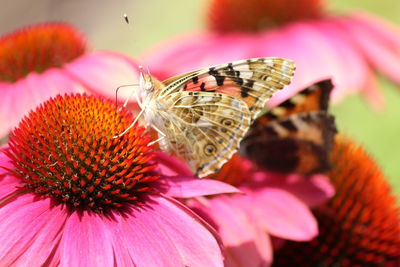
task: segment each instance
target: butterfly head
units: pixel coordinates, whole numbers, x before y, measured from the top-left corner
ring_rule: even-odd
[[[140,81],[139,79],[140,88],[147,94],[153,91],[154,91],[154,83],[148,69],[147,68],[146,74],[143,70],[143,66],[139,66],[140,74]]]

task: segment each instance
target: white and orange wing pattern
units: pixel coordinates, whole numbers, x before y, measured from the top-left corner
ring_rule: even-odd
[[[161,138],[160,146],[163,150],[174,154],[187,162],[191,168],[199,177],[203,177],[218,170],[238,149],[240,142],[248,130],[250,125],[263,108],[265,103],[273,94],[289,84],[295,69],[295,65],[292,61],[281,58],[258,58],[254,59],[242,60],[194,71],[171,78],[162,83],[147,75],[145,79],[151,86],[145,86],[144,109],[146,122],[158,131]]]

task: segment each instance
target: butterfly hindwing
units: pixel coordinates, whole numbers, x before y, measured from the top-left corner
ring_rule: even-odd
[[[206,92],[176,92],[167,96],[165,101],[174,103],[170,110],[170,114],[160,114],[164,121],[168,121],[168,125],[164,131],[166,137],[161,144],[161,147],[177,155],[188,163],[192,170],[201,177],[216,171],[237,151],[240,142],[249,127],[251,118],[250,113],[245,103],[239,99],[225,94]]]
[[[255,161],[258,165],[273,171],[288,173],[313,174],[311,173],[323,172],[329,169],[328,152],[333,144],[333,137],[336,132],[336,129],[333,116],[327,113],[329,94],[332,88],[331,82],[327,80],[313,85],[305,89],[299,93],[263,115],[255,121],[248,134],[241,143],[241,154]]]

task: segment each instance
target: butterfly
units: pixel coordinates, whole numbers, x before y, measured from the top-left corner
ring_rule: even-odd
[[[238,149],[240,142],[257,116],[263,108],[265,103],[273,94],[289,84],[295,70],[295,64],[291,60],[280,58],[255,58],[253,59],[241,60],[197,70],[170,78],[162,82],[147,74],[142,74],[141,84],[142,94],[140,103],[141,109],[139,116],[143,113],[146,124],[156,130],[159,138],[156,140],[163,151],[175,155],[186,162],[193,172],[199,177],[203,177],[218,170]]]
[[[240,149],[240,154],[245,157],[254,161],[257,165],[272,171],[284,173],[297,173],[306,175],[324,172],[330,169],[329,158],[329,152],[333,144],[333,139],[336,132],[337,132],[333,116],[328,113],[329,96],[333,86],[331,80],[324,80],[310,86],[279,105],[271,109],[256,120],[253,124],[248,134],[242,141]]]

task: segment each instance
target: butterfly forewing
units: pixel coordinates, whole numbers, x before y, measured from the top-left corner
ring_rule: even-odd
[[[247,105],[251,113],[251,118],[255,119],[263,107],[265,103],[273,94],[289,84],[295,69],[295,65],[291,60],[280,58],[256,58],[254,59],[242,60],[216,66],[191,72],[186,75],[182,75],[168,79],[163,83],[167,86],[163,94],[168,94],[178,91],[194,91],[224,93],[236,97],[244,101]]]

